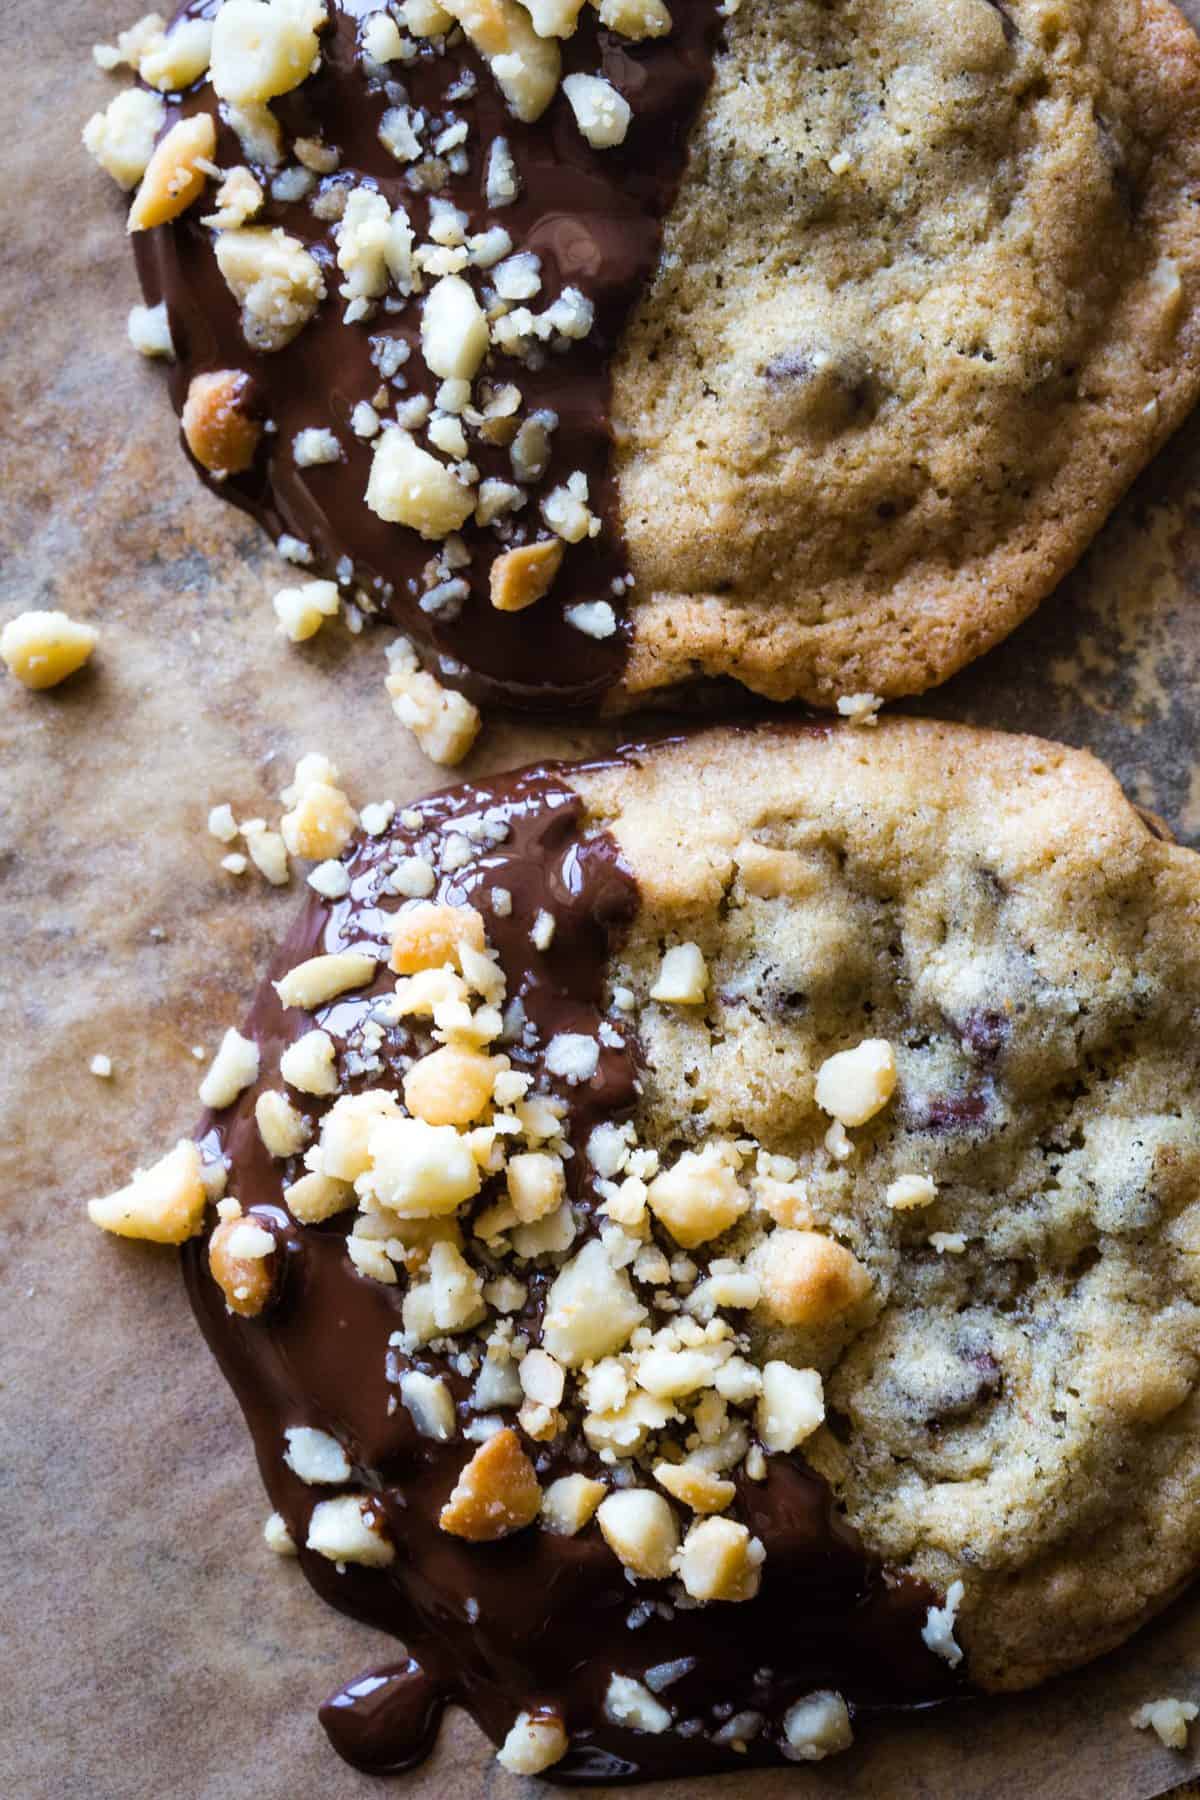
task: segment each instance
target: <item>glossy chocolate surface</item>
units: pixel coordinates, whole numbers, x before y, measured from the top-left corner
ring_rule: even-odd
[[[232,1316],[208,1271],[205,1238],[185,1247],[186,1283],[200,1323],[247,1416],[270,1500],[302,1547],[314,1504],[340,1489],[305,1486],[283,1460],[285,1429],[308,1424],[335,1434],[353,1465],[352,1489],[373,1495],[398,1555],[387,1570],[336,1566],[301,1547],[305,1575],[338,1608],[397,1636],[408,1652],[389,1667],[354,1678],[320,1712],[334,1746],[351,1762],[378,1773],[410,1766],[430,1748],[445,1704],[464,1704],[498,1743],[519,1712],[553,1707],[565,1721],[572,1747],[551,1778],[576,1782],[635,1779],[780,1761],[781,1717],[792,1701],[818,1688],[837,1688],[857,1712],[942,1699],[962,1684],[920,1639],[932,1590],[884,1570],[839,1517],[830,1489],[795,1455],[769,1457],[764,1482],[739,1478],[734,1511],[766,1545],[765,1580],[753,1601],[682,1608],[675,1583],[630,1582],[594,1523],[572,1538],[532,1526],[496,1543],[470,1543],[440,1530],[437,1517],[474,1445],[461,1439],[442,1445],[417,1434],[395,1384],[408,1366],[443,1376],[453,1392],[461,1424],[470,1421],[469,1380],[427,1347],[409,1358],[390,1345],[405,1291],[360,1276],[345,1251],[346,1215],[316,1228],[297,1225],[281,1200],[301,1166],[269,1158],[254,1126],[255,1093],[278,1084],[279,1052],[313,1023],[313,1015],[284,1012],[265,983],[246,1026],[262,1051],[260,1082],[207,1124],[203,1140],[230,1160],[229,1191],[279,1239],[277,1299],[257,1320]],[[271,971],[273,977],[317,951],[386,942],[394,896],[379,897],[380,875],[400,856],[429,851],[449,831],[475,838],[471,860],[440,881],[437,898],[477,903],[532,1030],[503,1048],[567,1102],[570,1139],[579,1150],[597,1119],[624,1117],[637,1099],[636,1041],[610,1018],[596,1077],[573,1089],[544,1076],[546,1041],[560,1029],[596,1033],[603,1017],[605,952],[636,911],[637,887],[609,835],[583,827],[581,802],[553,767],[436,796],[346,853],[352,892],[341,902],[310,901]],[[389,1028],[379,1068],[352,1074],[371,988],[315,1015],[337,1041],[344,1089],[395,1085],[416,1045],[405,1029]],[[652,1736],[607,1721],[604,1694],[614,1671],[641,1679],[666,1664],[680,1664],[658,1695],[674,1716],[672,1730]],[[577,1427],[546,1445],[525,1444],[541,1478],[598,1466]],[[579,1153],[568,1165],[568,1189],[584,1235],[592,1229],[588,1161]],[[523,1269],[529,1292],[521,1323],[535,1326],[552,1270]],[[529,926],[543,907],[559,921],[549,951],[533,949]],[[497,919],[487,897],[499,885],[513,894],[512,914]]]
[[[273,425],[251,470],[208,485],[253,514],[274,537],[287,533],[312,547],[313,572],[336,578],[342,557],[354,564],[349,588],[412,637],[439,678],[480,698],[532,708],[591,706],[619,678],[627,651],[627,625],[605,639],[588,636],[564,620],[564,606],[605,599],[622,618],[622,595],[612,587],[627,575],[612,467],[610,369],[623,327],[657,260],[662,224],[683,172],[688,132],[710,81],[718,18],[716,0],[686,0],[668,36],[636,45],[601,28],[590,5],[563,50],[564,72],[602,73],[630,102],[634,116],[624,145],[597,152],[583,139],[561,88],[541,120],[525,126],[510,114],[486,64],[467,42],[440,56],[425,47],[415,62],[388,64],[389,85],[365,78],[357,47],[360,19],[377,8],[360,0],[331,1],[319,72],[272,106],[288,141],[316,134],[341,151],[341,165],[322,187],[366,182],[409,211],[419,241],[426,237],[430,194],[412,191],[403,167],[378,139],[379,121],[403,88],[404,104],[469,122],[469,168],[432,190],[469,215],[471,233],[497,224],[541,260],[542,288],[530,305],[541,310],[573,286],[594,302],[596,322],[587,338],[544,355],[539,368],[495,353],[485,371],[493,383],[515,382],[523,396],[521,418],[546,407],[558,415],[549,469],[517,518],[522,536],[538,535],[538,499],[579,469],[588,475],[590,508],[602,521],[601,535],[570,547],[552,592],[527,611],[501,614],[489,604],[489,567],[502,545],[493,531],[468,522],[462,534],[474,558],[462,575],[471,589],[455,618],[421,610],[423,571],[439,546],[376,516],[364,503],[373,445],[354,436],[349,415],[381,387],[371,340],[402,338],[412,351],[391,391],[397,400],[438,389],[420,357],[420,301],[413,299],[364,323],[343,324],[334,225],[313,216],[308,197],[290,202],[270,197],[254,225],[282,226],[310,249],[322,266],[329,295],[293,343],[272,354],[255,353],[244,340],[237,303],[216,266],[211,231],[200,223],[214,192],[175,222],[134,236],[139,275],[148,304],[165,298],[177,359],[169,371],[172,399],[180,411],[193,375],[221,368],[245,369],[254,379],[256,406]],[[490,211],[483,200],[487,148],[497,137],[508,141],[523,185],[516,204]],[[205,109],[217,119],[217,162],[225,168],[249,160],[205,82],[168,107],[167,123]],[[291,447],[296,433],[311,426],[333,429],[343,448],[339,463],[299,468]],[[470,434],[470,455],[484,478],[513,479],[508,452]],[[194,0],[179,16],[211,16],[215,0]],[[466,75],[475,85],[468,98],[447,98]]]

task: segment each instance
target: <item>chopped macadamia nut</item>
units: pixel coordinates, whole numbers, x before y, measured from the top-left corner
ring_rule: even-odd
[[[243,1090],[257,1080],[259,1069],[259,1053],[257,1045],[244,1037],[233,1027],[225,1033],[221,1044],[199,1088],[199,1097],[203,1105],[213,1110],[219,1110],[231,1104]]]
[[[294,89],[312,72],[319,48],[315,25],[324,18],[324,5],[304,7],[285,0],[225,0],[214,22],[210,53],[210,77],[217,96],[240,107],[263,103]]]
[[[161,92],[180,92],[199,79],[209,68],[213,30],[212,21],[201,18],[177,20],[170,29],[147,42],[136,65],[140,79]]]
[[[593,148],[601,149],[618,146],[625,141],[632,118],[632,110],[627,100],[604,77],[575,73],[565,77],[562,86],[582,135]]]
[[[321,1121],[319,1157],[320,1172],[344,1183],[353,1182],[370,1167],[369,1135],[379,1119],[399,1117],[400,1109],[393,1095],[373,1089],[357,1094],[340,1096]]]
[[[705,999],[708,989],[708,971],[704,957],[697,944],[688,942],[674,946],[665,953],[656,982],[650,990],[650,998],[662,1002],[689,1004],[699,1004]]]
[[[245,821],[241,829],[251,860],[268,882],[276,886],[287,885],[290,873],[286,846],[281,835],[268,829],[262,820]]]
[[[1199,1709],[1194,1702],[1177,1698],[1163,1698],[1143,1705],[1130,1716],[1130,1725],[1139,1730],[1152,1729],[1164,1747],[1180,1752],[1187,1748],[1190,1724],[1197,1718]]]
[[[859,726],[872,727],[877,724],[879,710],[883,703],[882,698],[869,692],[862,692],[838,697],[837,710],[840,716]]]
[[[89,1065],[90,1072],[95,1076],[101,1079],[110,1079],[113,1074],[113,1063],[107,1055],[97,1054],[91,1058]]]
[[[491,1057],[470,1049],[447,1045],[419,1060],[404,1078],[405,1103],[412,1115],[431,1125],[467,1125],[482,1117],[491,1101],[496,1065]]]
[[[604,1484],[579,1473],[558,1478],[544,1490],[540,1522],[543,1528],[559,1535],[574,1536],[590,1522],[607,1491]]]
[[[749,1259],[761,1283],[763,1308],[776,1323],[794,1326],[822,1326],[864,1300],[873,1291],[870,1273],[847,1248],[821,1233],[776,1228]]]
[[[297,433],[293,441],[293,453],[297,466],[304,468],[335,463],[340,460],[341,454],[338,439],[332,431],[326,428],[309,427]]]
[[[488,62],[499,87],[516,118],[530,124],[542,115],[556,93],[561,75],[561,55],[556,40],[539,37],[527,12],[514,0],[450,0],[445,10],[457,19],[472,42]]]
[[[456,275],[448,275],[438,281],[425,298],[421,321],[421,348],[427,366],[441,378],[472,380],[488,348],[488,328],[486,318],[469,283]]]
[[[632,1730],[661,1735],[672,1725],[672,1714],[642,1683],[631,1677],[615,1674],[611,1677],[605,1696],[604,1709],[607,1717],[614,1723]]]
[[[596,0],[601,23],[611,30],[634,41],[666,35],[672,28],[672,16],[663,0]]]
[[[376,64],[383,64],[400,59],[404,52],[404,44],[398,26],[388,13],[380,11],[369,15],[364,22],[362,30],[362,46],[367,56]]]
[[[93,628],[71,618],[65,612],[30,610],[7,621],[0,633],[0,656],[13,676],[30,690],[42,690],[57,685],[86,665],[99,638]]]
[[[545,540],[503,552],[492,564],[489,575],[491,604],[503,613],[520,611],[534,604],[549,592],[561,567],[565,552],[562,542],[557,540]]]
[[[825,1413],[822,1378],[816,1370],[796,1368],[786,1362],[774,1360],[766,1362],[762,1371],[762,1388],[757,1417],[759,1435],[766,1450],[772,1453],[790,1452],[811,1435],[824,1420]]]
[[[312,638],[328,618],[336,617],[339,609],[339,590],[333,581],[319,580],[294,587],[281,589],[274,597],[272,604],[281,632],[292,642],[299,643]]]
[[[156,145],[128,215],[127,227],[130,232],[145,230],[166,223],[180,215],[197,200],[204,189],[208,174],[203,164],[210,164],[215,153],[216,135],[213,120],[206,112],[177,122]]]
[[[953,1669],[963,1660],[963,1653],[954,1636],[957,1611],[964,1597],[964,1583],[956,1579],[947,1590],[944,1605],[930,1607],[921,1633],[923,1641],[932,1652],[942,1658]]]
[[[479,733],[481,718],[479,711],[464,695],[444,687],[430,674],[417,668],[394,663],[386,683],[396,716],[413,735],[424,754],[433,762],[442,766],[454,766],[466,756]]]
[[[356,1202],[353,1190],[347,1183],[322,1174],[309,1173],[283,1191],[284,1201],[295,1218],[303,1224],[318,1224],[346,1210]]]
[[[403,909],[395,915],[390,966],[397,973],[405,975],[446,965],[461,966],[461,950],[464,945],[482,953],[486,941],[482,915],[474,907],[429,903]]]
[[[795,1702],[784,1715],[784,1754],[793,1761],[817,1761],[849,1748],[853,1741],[848,1709],[841,1695],[829,1690],[818,1690]]]
[[[646,1203],[682,1247],[691,1249],[728,1230],[748,1208],[749,1197],[740,1186],[721,1145],[710,1145],[700,1152],[684,1152],[672,1168],[656,1176],[649,1185]]]
[[[292,341],[304,327],[327,292],[319,265],[300,241],[279,228],[251,226],[218,232],[215,241],[216,260],[225,282],[242,307],[241,324],[248,345],[262,352],[279,351]]]
[[[933,1202],[937,1194],[936,1184],[929,1175],[908,1174],[901,1176],[889,1184],[885,1192],[885,1203],[894,1210],[901,1211],[924,1207]]]
[[[367,506],[383,520],[412,528],[427,540],[444,539],[463,525],[476,506],[474,492],[448,467],[419,445],[409,432],[393,426],[380,435],[375,449],[366,495]]]
[[[518,1219],[524,1223],[531,1223],[552,1214],[562,1202],[565,1192],[565,1176],[561,1160],[544,1152],[536,1151],[510,1156],[507,1168],[507,1190],[509,1200]]]
[[[229,1310],[243,1317],[256,1317],[262,1312],[270,1297],[274,1282],[272,1259],[276,1246],[273,1234],[253,1219],[237,1216],[222,1220],[214,1229],[208,1248],[210,1272],[223,1293]]]
[[[279,1513],[273,1512],[266,1520],[263,1529],[263,1538],[269,1550],[282,1557],[294,1557],[297,1553],[296,1545],[285,1522]]]
[[[175,353],[170,331],[165,301],[155,306],[135,305],[128,314],[127,333],[130,344],[141,356],[174,360]]]
[[[262,425],[249,411],[251,385],[249,376],[241,370],[222,370],[195,375],[190,382],[182,413],[182,428],[189,450],[202,467],[219,476],[242,472],[252,465],[262,434]]]
[[[562,1759],[570,1744],[561,1719],[556,1714],[520,1712],[497,1753],[497,1761],[509,1772],[520,1775],[532,1775],[542,1772]]]
[[[83,145],[102,168],[124,189],[133,189],[142,178],[152,157],[155,141],[165,119],[165,106],[159,95],[134,87],[116,96],[105,110],[92,115],[83,129]]]
[[[710,1517],[692,1526],[673,1560],[673,1567],[691,1598],[703,1602],[713,1601],[740,1602],[752,1599],[759,1589],[765,1552],[761,1541],[751,1536],[746,1526],[729,1519]]]
[[[409,1413],[419,1434],[436,1441],[448,1442],[456,1435],[457,1423],[453,1399],[444,1381],[415,1370],[408,1370],[401,1376],[399,1385],[402,1403]]]
[[[541,1508],[541,1491],[533,1465],[525,1454],[515,1431],[506,1427],[487,1439],[463,1468],[448,1501],[438,1517],[442,1531],[476,1542],[496,1541],[531,1524]]]
[[[850,1050],[839,1052],[825,1061],[818,1072],[816,1084],[816,1103],[844,1126],[859,1126],[873,1117],[887,1105],[894,1092],[896,1084],[896,1066],[892,1046],[885,1040],[869,1038]]]
[[[285,845],[291,854],[306,860],[317,861],[339,856],[349,842],[358,824],[358,815],[345,794],[340,788],[327,781],[313,781],[304,787],[292,809],[281,817],[280,829]]]
[[[574,34],[585,0],[526,0],[526,10],[529,12],[538,35],[544,37],[556,36],[566,39]]]
[[[575,1369],[588,1360],[599,1359],[623,1347],[633,1330],[648,1316],[640,1303],[625,1272],[614,1268],[601,1241],[593,1238],[559,1271],[547,1294],[542,1334],[544,1347],[564,1366]]]
[[[210,835],[222,843],[228,844],[234,841],[238,835],[238,829],[231,806],[227,803],[220,803],[210,809],[207,818],[207,829]]]
[[[722,1511],[731,1504],[736,1496],[736,1488],[733,1482],[724,1479],[697,1461],[687,1460],[679,1464],[659,1463],[653,1469],[655,1479],[672,1496],[697,1513],[714,1513]]]
[[[249,169],[241,165],[236,165],[226,171],[216,195],[216,208],[214,212],[203,217],[202,223],[219,231],[239,228],[256,216],[266,202],[262,188]]]
[[[339,1564],[345,1563],[371,1567],[386,1567],[394,1561],[394,1547],[384,1534],[382,1521],[374,1511],[368,1512],[368,1508],[376,1504],[365,1497],[350,1494],[319,1502],[312,1512],[306,1543],[308,1548]]]
[[[335,1485],[348,1480],[351,1474],[351,1465],[341,1444],[327,1432],[309,1427],[292,1427],[284,1431],[285,1447],[283,1460],[301,1480],[310,1485]]]
[[[274,986],[284,1008],[314,1010],[344,992],[364,985],[372,980],[379,966],[374,958],[352,950],[313,957],[294,967]]]
[[[167,1244],[181,1244],[200,1231],[207,1199],[201,1157],[196,1144],[182,1139],[174,1149],[148,1170],[136,1170],[127,1187],[88,1203],[88,1214],[94,1224],[116,1235]]]
[[[637,1576],[649,1579],[666,1579],[672,1571],[672,1560],[679,1546],[679,1535],[674,1513],[665,1498],[651,1489],[632,1487],[610,1493],[597,1508],[596,1517],[605,1540],[626,1568]]]
[[[436,0],[402,0],[398,10],[409,33],[414,37],[425,38],[444,35],[453,28],[456,19]]]
[[[419,1219],[448,1215],[480,1190],[480,1173],[467,1143],[452,1126],[430,1126],[420,1119],[387,1118],[374,1123],[368,1141],[372,1166],[357,1179],[358,1192],[402,1218]]]
[[[318,1096],[336,1094],[338,1086],[333,1039],[320,1029],[306,1033],[282,1052],[279,1065],[280,1073],[286,1083],[300,1092]]]
[[[259,1134],[266,1149],[273,1158],[281,1159],[301,1153],[310,1140],[312,1129],[309,1120],[279,1090],[267,1089],[258,1095],[255,1105],[255,1116]]]

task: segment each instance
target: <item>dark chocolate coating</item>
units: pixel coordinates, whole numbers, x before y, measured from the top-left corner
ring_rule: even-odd
[[[380,1772],[408,1767],[430,1748],[445,1703],[464,1704],[498,1743],[519,1712],[552,1707],[565,1720],[572,1748],[550,1777],[570,1783],[638,1779],[780,1761],[781,1717],[792,1701],[817,1688],[837,1688],[855,1710],[924,1704],[961,1690],[962,1680],[924,1646],[920,1631],[936,1593],[914,1579],[885,1570],[840,1517],[830,1489],[797,1455],[769,1457],[765,1482],[739,1478],[733,1511],[767,1547],[763,1583],[756,1599],[680,1610],[671,1603],[672,1583],[630,1581],[594,1523],[572,1538],[529,1527],[497,1543],[470,1543],[441,1531],[437,1518],[473,1445],[421,1438],[398,1398],[397,1377],[411,1365],[444,1377],[465,1421],[469,1381],[426,1347],[409,1358],[388,1344],[399,1325],[403,1285],[388,1287],[358,1274],[344,1248],[347,1216],[313,1228],[296,1224],[281,1193],[300,1165],[270,1159],[253,1120],[256,1092],[277,1084],[280,1051],[316,1022],[336,1038],[341,1072],[365,1007],[363,995],[344,996],[315,1015],[286,1012],[266,982],[245,1027],[261,1049],[260,1082],[202,1128],[206,1147],[229,1158],[229,1192],[279,1239],[277,1298],[256,1320],[231,1315],[207,1267],[207,1235],[184,1248],[186,1284],[201,1327],[245,1411],[271,1502],[288,1523],[308,1579],[331,1604],[402,1639],[409,1660],[349,1682],[320,1713],[336,1749],[360,1767]],[[605,955],[636,912],[637,886],[610,836],[582,826],[582,803],[553,766],[478,786],[464,785],[420,804],[420,824],[351,846],[345,855],[353,886],[344,901],[309,901],[270,973],[275,978],[313,953],[386,940],[396,898],[377,894],[381,865],[429,847],[440,826],[477,819],[506,826],[504,841],[476,850],[469,865],[441,879],[436,898],[479,903],[513,995],[521,995],[536,1041],[504,1045],[516,1067],[543,1074],[543,1048],[557,1030],[596,1032],[603,1016]],[[336,1566],[303,1548],[313,1505],[339,1490],[305,1485],[283,1461],[285,1428],[310,1424],[338,1437],[353,1465],[352,1489],[373,1494],[398,1554],[387,1570]],[[637,1098],[637,1044],[619,1023],[592,1082],[574,1088],[550,1081],[569,1108],[568,1191],[587,1233],[593,1207],[584,1142],[598,1119],[626,1117]],[[635,1676],[686,1657],[691,1666],[661,1694],[679,1728],[654,1736],[610,1724],[603,1697],[613,1671]],[[541,1479],[599,1467],[580,1432],[572,1429],[547,1446],[525,1442]],[[416,1042],[404,1028],[389,1028],[381,1072],[345,1079],[343,1090],[395,1085]],[[743,1754],[713,1739],[731,1714],[758,1712],[764,1725]],[[530,1269],[522,1325],[535,1328],[552,1270]],[[559,921],[550,950],[535,951],[528,930],[543,907]],[[499,885],[513,894],[511,916],[495,917],[485,895]]]
[[[353,560],[355,588],[414,641],[439,678],[479,699],[535,709],[592,707],[621,676],[627,652],[627,624],[606,640],[589,637],[564,621],[563,605],[606,599],[623,615],[611,584],[627,573],[612,462],[609,371],[625,324],[657,261],[662,225],[683,172],[688,132],[709,84],[718,20],[715,0],[685,0],[667,37],[635,45],[601,28],[590,6],[563,51],[564,72],[602,73],[630,100],[634,117],[624,145],[597,152],[583,140],[562,90],[539,121],[524,126],[509,113],[487,66],[467,42],[448,54],[388,66],[414,105],[437,117],[450,109],[470,122],[470,169],[436,191],[469,215],[472,233],[498,223],[511,233],[516,251],[533,251],[542,261],[542,291],[531,304],[540,310],[573,285],[593,300],[597,317],[590,335],[534,369],[494,353],[486,371],[495,383],[514,382],[524,394],[523,416],[547,407],[559,415],[548,473],[518,519],[536,536],[538,498],[581,468],[589,478],[591,510],[603,521],[601,536],[569,548],[552,593],[526,611],[505,615],[490,605],[488,572],[501,543],[470,520],[461,533],[476,555],[463,575],[472,589],[456,619],[435,619],[420,609],[421,572],[439,546],[376,516],[364,502],[373,450],[349,429],[350,412],[379,389],[381,378],[370,359],[372,337],[402,337],[412,350],[398,397],[438,389],[419,355],[420,300],[366,322],[344,325],[333,224],[315,218],[306,200],[287,204],[270,198],[254,225],[282,226],[311,250],[322,265],[329,295],[290,346],[266,355],[249,348],[201,218],[211,208],[212,192],[175,222],[134,236],[139,278],[148,304],[166,301],[177,358],[169,375],[173,404],[181,411],[193,375],[218,368],[244,369],[254,378],[257,407],[274,424],[251,471],[207,484],[251,513],[274,538],[287,532],[312,546],[315,572],[333,578],[340,558]],[[363,179],[410,212],[419,239],[424,237],[429,197],[409,190],[404,169],[378,139],[379,121],[392,102],[383,87],[369,88],[357,59],[358,19],[376,7],[331,0],[318,73],[272,105],[287,139],[318,134],[343,154],[334,182]],[[516,204],[489,212],[483,194],[487,149],[496,136],[508,140],[523,186]],[[205,82],[168,107],[167,122],[207,109],[217,122],[217,161],[226,166],[247,162],[239,141],[218,116],[216,96]],[[291,451],[295,434],[306,427],[336,428],[345,452],[340,463],[299,468]],[[485,477],[512,478],[507,451],[471,438],[470,454]],[[477,78],[472,98],[448,104],[444,96],[466,70]],[[211,16],[214,0],[192,0],[179,17]]]

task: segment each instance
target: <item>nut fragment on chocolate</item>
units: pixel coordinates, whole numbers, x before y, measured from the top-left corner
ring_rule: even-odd
[[[195,376],[190,383],[182,412],[182,428],[189,448],[200,465],[218,477],[245,471],[253,463],[262,435],[262,424],[251,412],[251,379],[245,372],[231,369]]]

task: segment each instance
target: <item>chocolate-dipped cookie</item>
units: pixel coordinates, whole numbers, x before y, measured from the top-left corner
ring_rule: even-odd
[[[1193,192],[1200,172],[1200,52],[1190,28],[1165,0],[911,0],[664,5],[662,0],[415,0],[374,12],[332,0],[193,0],[170,29],[135,31],[114,50],[142,79],[87,127],[93,151],[136,194],[129,219],[148,308],[135,327],[142,348],[173,354],[170,388],[200,472],[361,612],[399,624],[437,679],[474,697],[533,707],[610,707],[726,675],[774,698],[888,697],[925,690],[1008,633],[1069,569],[1134,475],[1184,415],[1200,382]],[[307,635],[339,602],[333,590],[281,613],[292,636]]]
[[[373,824],[327,861],[241,1032],[230,1032],[201,1090],[212,1110],[196,1138],[92,1212],[108,1228],[182,1242],[191,1303],[249,1421],[273,1510],[267,1535],[333,1604],[396,1635],[406,1653],[339,1690],[321,1715],[337,1748],[368,1769],[403,1768],[427,1750],[447,1700],[469,1707],[513,1769],[586,1782],[816,1758],[844,1748],[873,1710],[1031,1684],[1113,1647],[1180,1590],[1195,1568],[1200,1098],[1193,1043],[1200,992],[1200,862],[1155,835],[1091,757],[1032,739],[901,720],[857,727],[730,729],[449,790]],[[313,770],[293,792],[292,830],[331,811]]]

